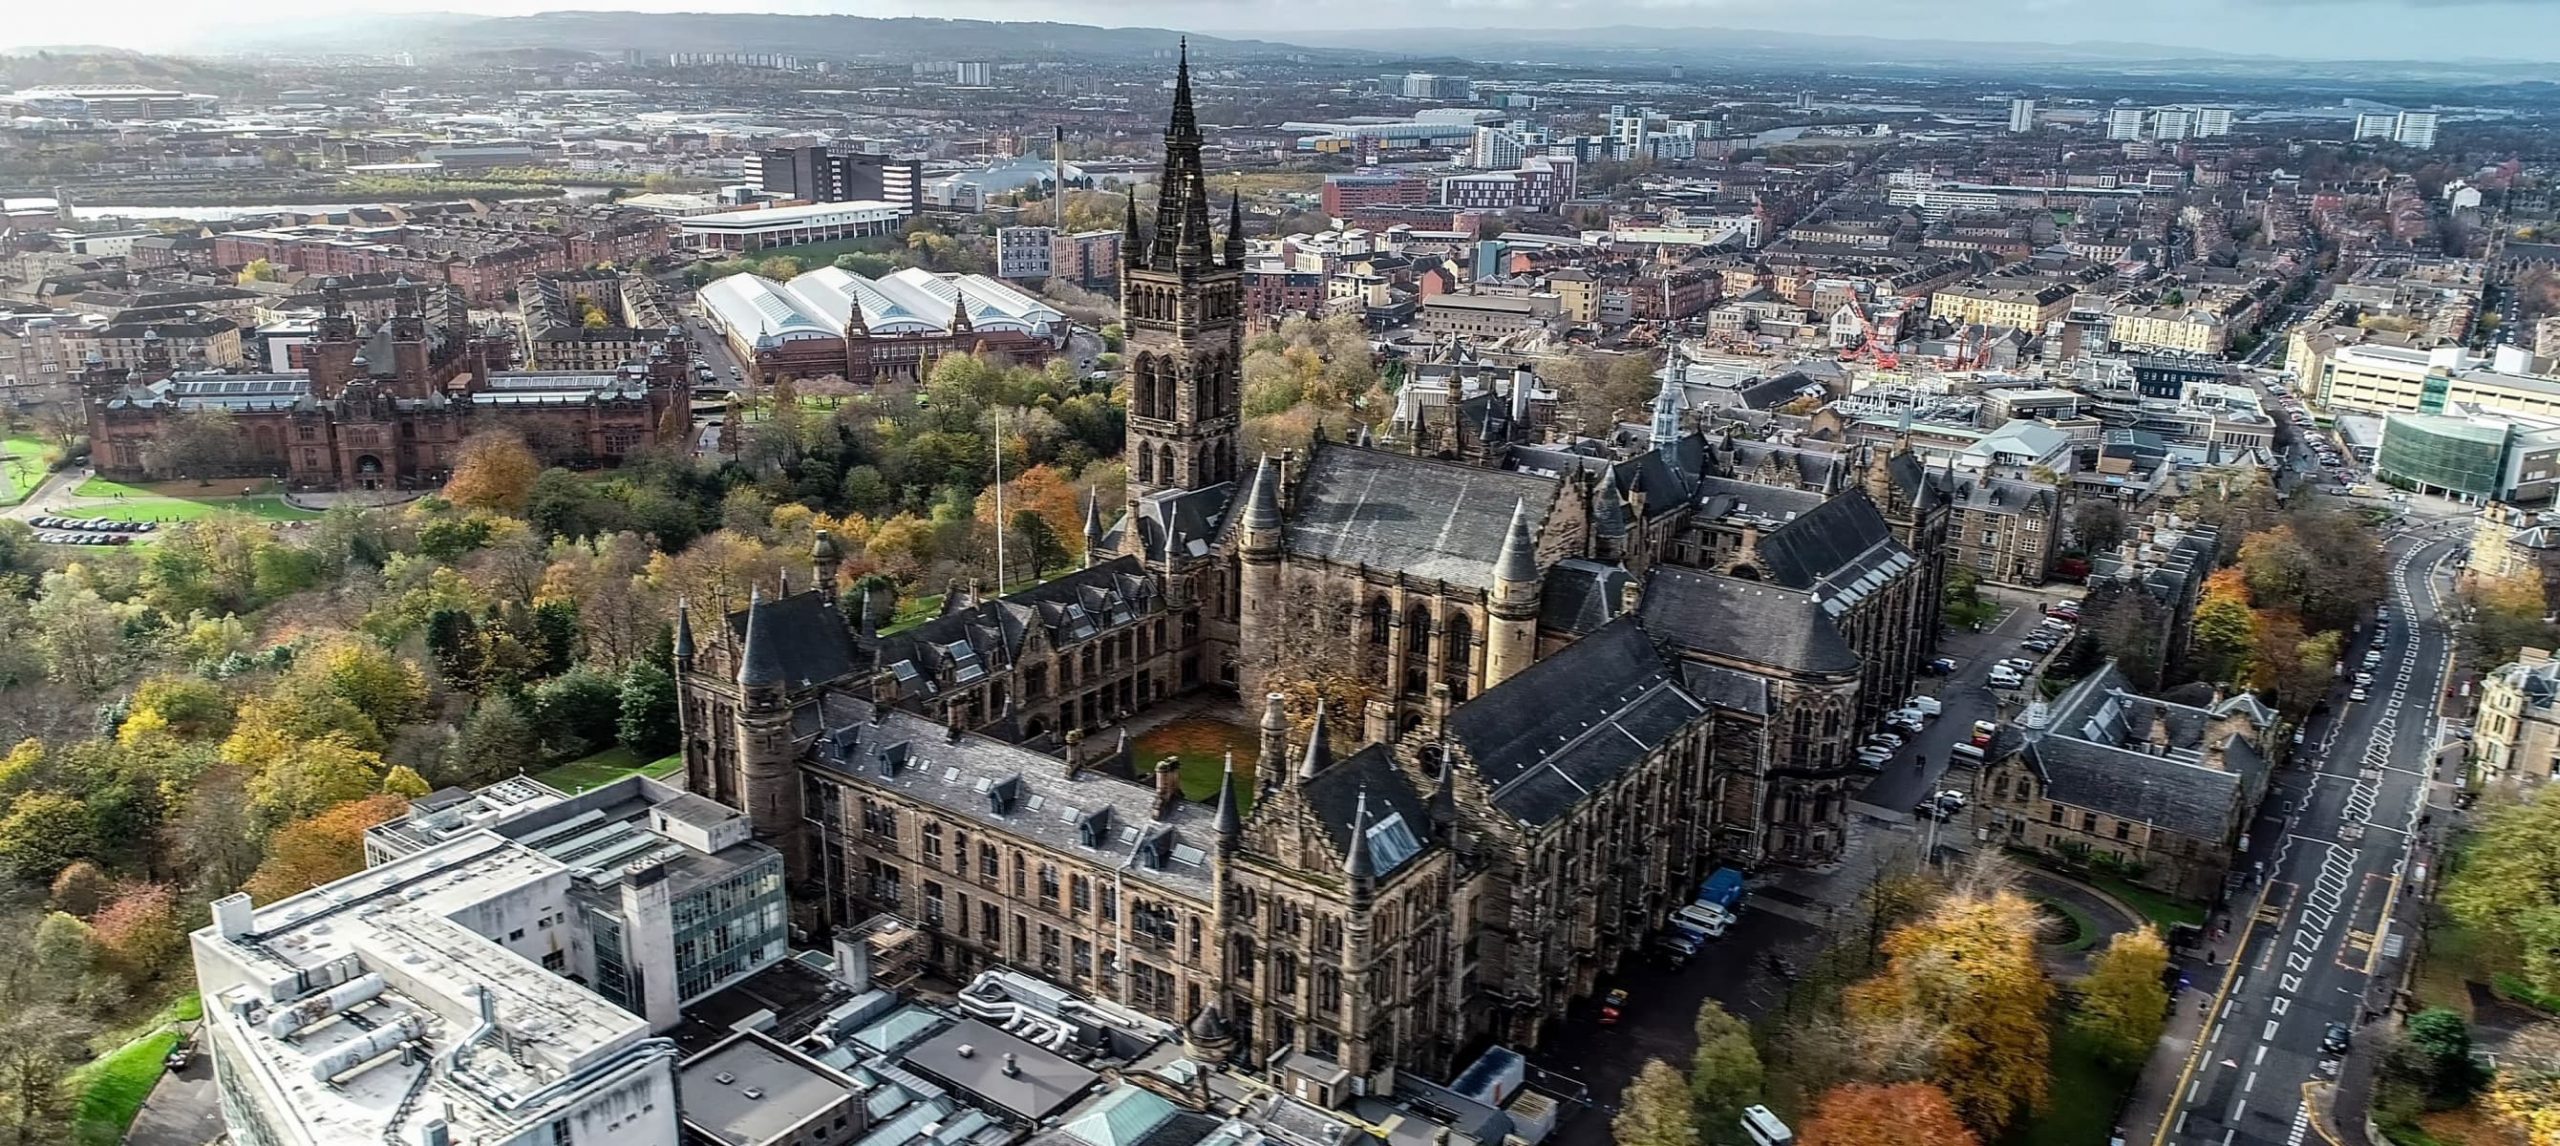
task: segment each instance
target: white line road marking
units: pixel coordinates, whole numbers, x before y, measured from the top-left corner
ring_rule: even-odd
[[[2262,1063],[2266,1055],[2269,1048],[2263,1044],[2256,1049],[2252,1061],[2252,1066]]]
[[[2254,1090],[2254,1084],[2258,1075],[2256,1071],[2252,1070],[2246,1075],[2242,1089],[2243,1092],[2248,1092]]]
[[[2266,1023],[2262,1036],[2262,1040],[2271,1042],[2277,1033],[2279,1026],[2279,1021],[2271,1019]]]

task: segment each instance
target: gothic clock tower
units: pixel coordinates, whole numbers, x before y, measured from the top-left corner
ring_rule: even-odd
[[[1213,241],[1209,196],[1201,164],[1202,142],[1193,107],[1186,42],[1177,76],[1151,235],[1142,234],[1133,193],[1123,239],[1121,294],[1129,400],[1126,457],[1132,499],[1161,491],[1199,489],[1238,479],[1237,430],[1239,420],[1244,246],[1239,201],[1231,196],[1224,242]]]

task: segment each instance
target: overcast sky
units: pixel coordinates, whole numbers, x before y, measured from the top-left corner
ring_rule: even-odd
[[[1153,25],[1211,32],[1253,32],[1284,40],[1292,30],[1459,25],[1482,27],[1555,27],[1603,23],[1663,26],[1715,26],[1908,38],[2143,43],[2314,58],[2481,59],[2560,59],[2560,0],[1943,0],[1633,0],[1332,0],[220,0],[106,0],[90,3],[25,0],[0,29],[0,46],[100,42],[157,50],[184,49],[189,32],[217,19],[234,31],[262,20],[427,10],[512,14],[567,8],[672,11],[763,11],[1070,21],[1117,26]]]

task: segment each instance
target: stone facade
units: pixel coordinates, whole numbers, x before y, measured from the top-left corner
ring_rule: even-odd
[[[565,463],[610,464],[656,442],[663,428],[684,415],[691,360],[686,342],[673,336],[640,364],[593,372],[491,372],[485,364],[506,351],[470,341],[464,325],[432,322],[418,292],[407,293],[367,334],[332,291],[324,291],[318,331],[303,348],[307,369],[297,373],[245,374],[185,373],[164,353],[153,353],[132,370],[91,362],[82,379],[93,461],[99,475],[115,480],[252,475],[283,478],[296,488],[380,490],[433,487],[448,475],[463,441],[479,429],[518,430],[540,455]],[[238,438],[225,452],[175,447],[172,426],[189,411],[226,411]]]
[[[1124,279],[1132,395],[1129,504],[1087,513],[1087,567],[998,600],[955,586],[937,620],[883,637],[868,602],[840,608],[836,546],[819,539],[809,589],[756,598],[699,631],[682,612],[676,638],[689,786],[746,811],[788,858],[803,925],[841,927],[884,913],[920,923],[945,973],[1013,963],[1175,1022],[1291,1091],[1331,1103],[1404,1071],[1440,1075],[1485,1042],[1531,1043],[1636,952],[1717,864],[1834,863],[1847,842],[1852,743],[1932,653],[1948,516],[1943,482],[1903,446],[1825,452],[1734,441],[1687,426],[1674,388],[1628,441],[1531,442],[1545,408],[1525,373],[1449,389],[1466,418],[1518,414],[1518,425],[1367,445],[1324,441],[1244,466],[1236,451],[1239,219],[1213,246],[1186,69],[1177,83],[1162,199],[1151,236],[1132,220]],[[1172,697],[1233,694],[1257,729],[1251,758],[1233,760],[1208,801],[1184,798],[1173,762],[1139,759],[1122,722]]]

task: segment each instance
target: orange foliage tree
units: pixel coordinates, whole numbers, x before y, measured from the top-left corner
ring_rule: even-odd
[[[271,902],[351,874],[363,868],[363,834],[366,829],[406,813],[408,799],[386,794],[336,804],[313,816],[281,826],[270,839],[268,856],[242,889],[260,903]]]
[[[1869,1146],[1885,1142],[1898,1146],[1979,1146],[1980,1139],[1964,1124],[1944,1091],[1928,1083],[1912,1082],[1887,1085],[1848,1082],[1825,1093],[1798,1138],[1800,1146]]]
[[[1875,1031],[1918,1030],[1929,1032],[1927,1075],[1947,1093],[1966,1123],[1987,1138],[1998,1138],[2021,1113],[2044,1109],[2049,1087],[2049,1033],[2046,1018],[2054,993],[2034,950],[2038,919],[2034,906],[2012,891],[1996,890],[1944,899],[1929,914],[1895,930],[1883,941],[1887,967],[1874,978],[1851,987],[1845,997],[1849,1017]]]
[[[443,493],[447,499],[463,506],[512,513],[521,510],[543,468],[521,435],[507,430],[486,430],[472,435],[459,446],[457,463]]]

